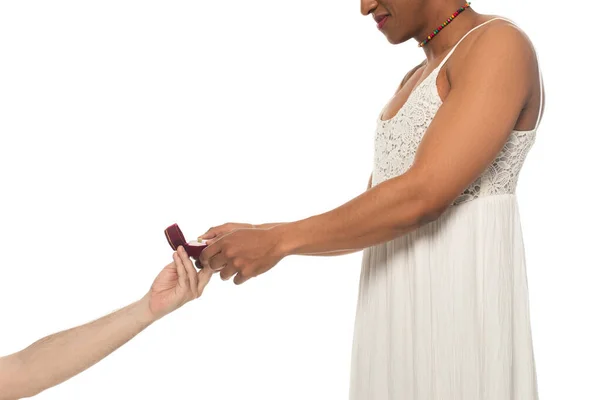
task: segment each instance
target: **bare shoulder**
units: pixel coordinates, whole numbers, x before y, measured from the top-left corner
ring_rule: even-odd
[[[528,35],[518,26],[508,21],[499,19],[489,23],[489,26],[482,30],[479,36],[475,39],[473,44],[478,52],[486,51],[489,52],[499,52],[507,55],[512,54],[513,56],[524,57],[529,61],[535,61],[535,49]]]
[[[505,102],[511,102],[508,108],[517,107],[521,110],[514,125],[515,130],[529,130],[538,125],[540,109],[543,115],[543,87],[535,49],[527,34],[511,22],[499,19],[491,22],[471,33],[456,49],[444,68],[444,77],[449,89],[444,100],[453,93],[457,96],[477,97],[482,101],[487,101],[501,93]]]
[[[448,60],[447,75],[450,82],[454,79],[460,79],[466,75],[465,71],[475,68],[510,66],[513,71],[519,71],[529,77],[537,77],[538,66],[534,47],[531,41],[524,31],[512,23],[502,19],[498,19],[481,28],[477,34],[467,40],[457,48],[454,56]]]

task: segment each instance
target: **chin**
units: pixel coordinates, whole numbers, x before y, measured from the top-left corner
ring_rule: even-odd
[[[391,25],[389,30],[383,30],[383,32],[389,42],[394,45],[400,44],[405,42],[411,39],[412,35],[408,34],[406,30],[392,29],[397,27]]]
[[[386,35],[386,37],[391,44],[395,45],[403,43],[412,38],[403,36],[390,34],[391,35]]]

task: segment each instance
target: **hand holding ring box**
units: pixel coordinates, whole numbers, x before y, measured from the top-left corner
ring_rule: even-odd
[[[188,255],[193,259],[198,260],[202,251],[208,246],[204,240],[200,242],[196,240],[190,242],[186,241],[184,236],[181,230],[176,223],[164,230],[167,239],[172,249],[176,251],[179,246],[183,246]]]

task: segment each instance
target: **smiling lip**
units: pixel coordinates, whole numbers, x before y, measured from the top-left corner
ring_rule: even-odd
[[[375,22],[377,23],[377,27],[378,29],[382,29],[383,25],[384,25],[388,18],[388,15],[381,15],[379,16],[374,16]]]

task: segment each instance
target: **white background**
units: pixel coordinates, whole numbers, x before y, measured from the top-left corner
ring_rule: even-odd
[[[159,271],[172,258],[162,229],[177,221],[188,238],[197,236],[211,226],[229,221],[256,223],[290,221],[332,209],[364,191],[371,170],[373,134],[377,115],[406,72],[424,58],[415,41],[392,47],[376,28],[372,19],[360,16],[358,0],[298,1],[71,1],[0,1],[0,355],[15,352],[44,336],[100,317],[142,297]],[[361,254],[334,258],[293,257],[282,261],[274,270],[239,287],[215,278],[203,297],[153,325],[115,353],[79,376],[39,395],[38,399],[342,399],[347,398],[351,342]],[[488,0],[473,3],[475,11],[511,17],[528,33],[539,51],[548,96],[545,117],[521,175],[518,191],[527,255],[532,324],[540,399],[598,399],[599,348],[596,304],[600,304],[597,215],[597,98],[600,88],[591,58],[596,37],[590,17],[600,11],[594,1],[578,2],[576,9],[558,7],[539,0]]]

